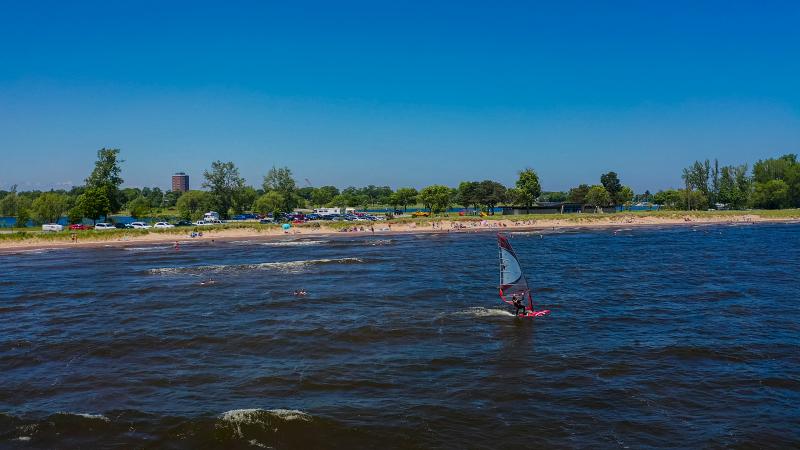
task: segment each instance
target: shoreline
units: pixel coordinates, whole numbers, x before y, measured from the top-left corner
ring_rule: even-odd
[[[146,244],[186,244],[223,242],[245,239],[270,240],[291,240],[306,237],[317,237],[408,234],[429,233],[447,233],[537,231],[562,229],[570,230],[591,228],[681,226],[730,224],[789,223],[799,222],[800,218],[766,218],[753,214],[744,215],[663,217],[641,216],[617,216],[574,220],[566,219],[526,219],[522,220],[504,219],[477,220],[471,221],[428,218],[415,222],[357,222],[346,228],[355,228],[360,231],[343,231],[327,226],[312,227],[308,226],[295,226],[288,233],[278,228],[270,229],[248,228],[216,228],[202,229],[203,237],[190,237],[193,228],[187,228],[185,233],[173,232],[162,232],[126,235],[110,239],[99,238],[100,235],[85,235],[77,232],[78,242],[73,242],[68,239],[56,240],[34,238],[23,240],[0,240],[0,255],[22,250],[32,250],[107,247],[123,247]]]

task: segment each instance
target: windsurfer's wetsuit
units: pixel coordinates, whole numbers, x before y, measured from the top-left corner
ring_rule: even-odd
[[[522,302],[521,298],[516,297],[512,299],[513,304],[515,308],[515,315],[518,316],[520,315],[520,310],[522,310],[524,314],[525,310],[525,307]]]

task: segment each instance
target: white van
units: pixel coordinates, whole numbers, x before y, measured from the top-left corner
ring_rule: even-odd
[[[50,223],[52,224],[43,224],[42,227],[42,231],[52,232],[56,232],[63,231],[64,228],[63,225]]]

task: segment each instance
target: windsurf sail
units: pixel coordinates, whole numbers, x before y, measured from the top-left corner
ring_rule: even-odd
[[[510,305],[514,305],[513,299],[518,298],[523,301],[527,298],[527,304],[525,307],[525,313],[520,316],[527,317],[539,317],[548,314],[549,310],[534,311],[531,292],[517,257],[507,238],[498,233],[498,243],[500,258],[500,281],[499,294],[501,299]]]

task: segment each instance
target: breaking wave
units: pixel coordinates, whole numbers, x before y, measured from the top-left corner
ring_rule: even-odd
[[[127,251],[140,252],[157,251],[169,249],[173,249],[173,246],[149,246],[147,247],[124,247],[124,250]]]
[[[148,269],[146,273],[157,275],[188,274],[221,273],[244,271],[265,270],[273,270],[287,272],[296,272],[304,269],[310,266],[329,264],[356,264],[364,262],[360,258],[347,257],[349,258],[325,259],[317,259],[282,262],[269,262],[249,264],[219,265],[209,265],[186,267],[169,267]]]
[[[279,241],[262,243],[259,245],[268,246],[280,247],[297,246],[308,246],[325,244],[330,241],[320,240],[298,240],[296,241]]]
[[[491,317],[515,317],[512,313],[506,310],[493,308],[473,307],[460,312],[455,313],[454,315],[470,316],[478,318]]]

